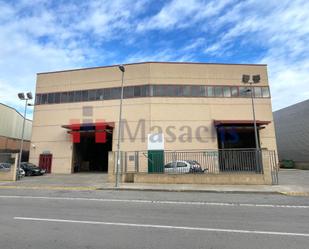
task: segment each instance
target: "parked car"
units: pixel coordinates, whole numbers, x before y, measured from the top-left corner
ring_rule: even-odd
[[[0,171],[5,172],[6,171],[10,171],[11,164],[7,163],[0,163]]]
[[[197,161],[191,160],[176,160],[178,161],[174,161],[167,163],[164,167],[164,172],[169,173],[203,173],[204,171],[201,166]]]
[[[0,171],[10,171],[11,167],[11,164],[9,163],[0,163]],[[25,176],[25,172],[21,167],[18,172],[18,170],[16,171],[16,175],[19,179],[20,178]]]
[[[35,165],[31,163],[26,162],[22,162],[21,164],[21,168],[25,171],[25,175],[28,176],[35,176],[42,175],[46,173],[46,170],[44,169],[42,169]]]

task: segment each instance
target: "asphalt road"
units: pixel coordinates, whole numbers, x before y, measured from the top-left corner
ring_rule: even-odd
[[[19,249],[80,248],[170,248],[268,248],[309,248],[309,198],[303,197],[289,197],[280,195],[192,193],[160,192],[110,191],[54,191],[6,190],[2,189],[0,193],[0,249]]]

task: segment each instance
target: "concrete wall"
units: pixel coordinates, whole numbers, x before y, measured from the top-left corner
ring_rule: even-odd
[[[193,128],[192,141],[183,142],[178,139],[174,142],[165,142],[165,150],[210,149],[218,149],[217,138],[213,120],[252,120],[251,100],[247,98],[187,98],[149,97],[144,98],[125,99],[123,103],[123,115],[132,133],[137,129],[140,120],[145,120],[145,134],[138,132],[134,140],[130,140],[129,133],[125,129],[124,140],[121,144],[121,150],[125,151],[142,150],[147,150],[146,134],[157,132],[156,125],[161,127],[166,138],[168,138],[167,127],[172,126],[177,139],[185,132],[181,129],[185,126]],[[60,126],[70,124],[73,119],[82,121],[92,119],[95,123],[96,119],[103,119],[108,122],[115,122],[113,137],[113,150],[116,150],[118,125],[119,105],[119,100],[107,100],[76,103],[36,105],[34,109],[33,130],[31,142],[34,146],[30,152],[30,161],[38,165],[39,154],[45,151],[50,151],[53,155],[52,173],[72,173],[72,144],[70,135]],[[241,74],[261,74],[261,86],[267,86],[268,82],[266,65],[239,65],[172,63],[143,63],[127,65],[124,80],[124,86],[151,84],[192,84],[229,85],[242,86],[241,79]],[[73,90],[92,89],[120,86],[121,82],[121,75],[117,66],[38,74],[36,93],[56,92]],[[271,121],[261,132],[261,147],[276,151],[276,146],[271,105],[271,99],[255,99],[257,119]],[[208,141],[201,142],[196,139],[195,132],[198,126],[206,126],[208,130],[201,135]],[[83,106],[91,106],[93,110],[93,117],[84,117],[82,111]]]
[[[0,171],[0,181],[16,181],[16,174],[18,159],[18,154],[12,154],[12,158],[14,161],[14,162],[11,167],[9,171],[5,172],[6,171]]]

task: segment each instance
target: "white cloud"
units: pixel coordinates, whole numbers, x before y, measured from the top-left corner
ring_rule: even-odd
[[[168,3],[155,15],[141,22],[137,26],[137,31],[144,31],[156,29],[167,30],[177,28],[183,28],[188,27],[201,20],[212,17],[218,14],[222,9],[228,5],[232,1],[224,0],[214,0],[210,1],[196,0],[173,0]]]
[[[247,46],[255,46],[265,50],[264,55],[256,60],[253,58],[247,58],[248,62],[264,63],[268,64],[270,83],[272,91],[273,105],[274,109],[278,109],[294,103],[308,98],[309,83],[308,85],[309,72],[308,68],[309,62],[309,48],[307,44],[309,43],[309,2],[300,0],[291,1],[285,0],[280,1],[280,3],[263,0],[259,1],[242,1],[218,19],[216,26],[217,31],[221,29],[221,34],[218,39],[204,50],[205,54],[214,56],[218,55],[222,55],[227,51],[231,52],[236,44],[241,42]]]

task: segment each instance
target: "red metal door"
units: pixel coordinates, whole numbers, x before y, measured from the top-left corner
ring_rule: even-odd
[[[46,170],[46,173],[51,173],[52,159],[52,154],[40,154],[39,163],[39,167]]]

